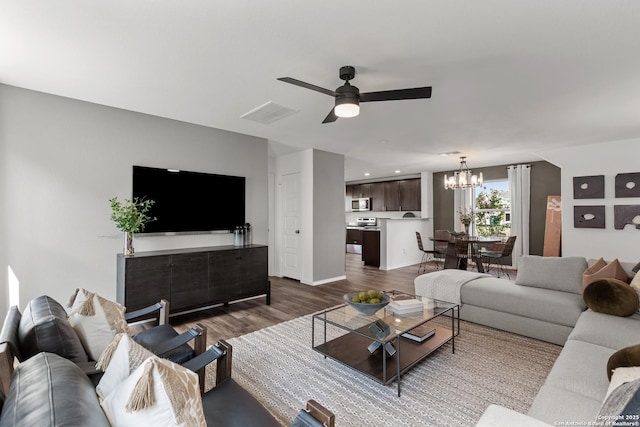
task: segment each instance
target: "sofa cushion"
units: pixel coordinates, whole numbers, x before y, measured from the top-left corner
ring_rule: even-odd
[[[615,351],[628,346],[640,343],[640,315],[636,314],[628,317],[619,317],[595,312],[591,310],[586,310],[580,317],[568,339],[588,342],[597,345],[607,347]],[[625,331],[621,334],[617,331]]]
[[[609,381],[606,372],[607,361],[614,352],[612,349],[576,340],[568,340],[546,379],[545,383],[566,390],[603,402],[609,385]]]
[[[43,351],[57,354],[75,362],[86,362],[88,359],[81,341],[67,319],[67,313],[63,306],[53,299],[46,295],[30,300],[21,318],[18,332],[21,354],[25,359]]]
[[[154,356],[147,359],[102,400],[101,405],[112,424],[121,427],[160,426],[166,427],[175,426],[181,426],[206,427],[197,374],[181,366]]]
[[[108,427],[109,423],[101,409],[92,384],[82,370],[71,361],[51,353],[39,353],[16,367],[8,394],[0,418],[0,427],[66,426],[71,427]]]
[[[584,290],[583,296],[586,304],[591,310],[616,316],[629,316],[635,313],[638,309],[639,303],[638,294],[626,283],[616,279],[600,279],[589,284]]]
[[[575,425],[581,425],[586,426],[595,419],[603,400],[601,399],[596,399],[571,391],[545,383],[540,389],[533,402],[528,412],[528,415],[548,423],[555,426],[561,425],[569,421],[575,422]]]
[[[533,319],[573,327],[586,306],[581,296],[567,292],[560,292],[548,289],[523,286],[519,286],[508,280],[491,277],[475,279],[464,285],[461,290],[461,297],[463,305],[461,309],[464,313],[464,305],[468,304]]]
[[[516,426],[521,427],[551,427],[552,425],[534,418],[504,407],[492,404],[486,409],[477,423],[475,427],[512,427]]]
[[[601,258],[583,272],[583,290],[590,284],[601,279],[616,279],[626,283],[628,280],[628,276],[619,261],[615,259],[609,263],[607,263]]]
[[[606,371],[610,381],[614,370],[621,367],[633,367],[640,366],[640,344],[635,345],[629,346],[621,349],[612,354],[608,360],[606,367]]]
[[[567,257],[563,258],[532,256],[523,256],[520,260],[518,266],[518,271],[516,279],[516,284],[523,286],[551,289],[578,294],[582,295],[582,274],[587,268],[587,263],[585,258],[579,257]]]

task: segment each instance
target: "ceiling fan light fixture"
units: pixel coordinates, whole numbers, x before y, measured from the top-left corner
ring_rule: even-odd
[[[358,88],[347,84],[336,91],[338,95],[335,102],[334,114],[339,117],[346,118],[358,116],[360,111],[358,93]]]
[[[346,102],[348,103],[344,103],[336,105],[334,111],[337,117],[346,118],[354,117],[359,115],[360,108],[357,103]]]

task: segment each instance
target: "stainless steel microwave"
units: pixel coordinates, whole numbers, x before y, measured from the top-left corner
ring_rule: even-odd
[[[352,201],[352,211],[356,212],[365,211],[370,211],[371,209],[371,198],[353,198]]]

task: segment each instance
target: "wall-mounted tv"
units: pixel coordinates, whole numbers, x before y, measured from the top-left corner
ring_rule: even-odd
[[[133,165],[133,197],[156,201],[149,213],[158,219],[146,224],[144,233],[191,232],[204,232],[218,230],[230,230],[245,223],[245,177],[221,175],[170,169],[153,168]]]

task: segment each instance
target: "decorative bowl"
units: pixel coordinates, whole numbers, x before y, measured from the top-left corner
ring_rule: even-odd
[[[363,303],[357,303],[350,300],[354,295],[358,295],[360,291],[346,293],[343,297],[344,301],[349,305],[356,309],[360,313],[366,315],[372,315],[379,310],[386,306],[390,301],[390,297],[386,294],[382,293],[382,299],[380,303],[371,304]]]

